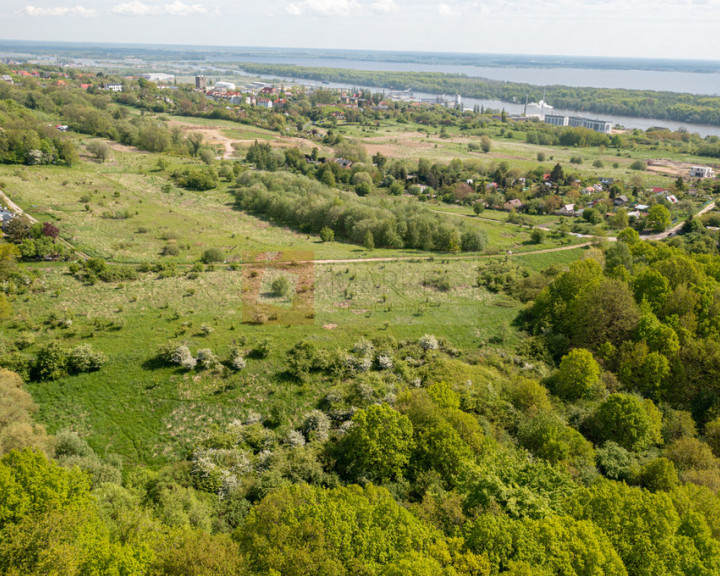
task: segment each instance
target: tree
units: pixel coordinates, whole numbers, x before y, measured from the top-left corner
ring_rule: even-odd
[[[13,217],[5,228],[5,237],[11,242],[15,244],[19,244],[30,235],[32,224],[28,217],[23,215]]]
[[[595,350],[606,342],[618,346],[630,337],[636,327],[640,317],[640,313],[632,293],[627,285],[623,281],[612,279],[605,279],[586,287],[568,308],[567,328],[571,343],[577,346]]]
[[[365,479],[379,483],[402,478],[408,465],[413,444],[413,427],[408,418],[386,405],[380,405],[356,412],[352,420],[352,427],[339,444],[339,452],[345,476],[352,480]]]
[[[89,143],[88,143],[86,147],[89,153],[91,153],[95,158],[101,162],[105,162],[110,154],[110,147],[104,142],[95,140]]]
[[[481,201],[477,201],[473,203],[473,212],[474,212],[476,216],[478,216],[484,211],[485,207],[483,202]]]
[[[531,241],[535,244],[541,244],[545,239],[546,234],[545,231],[539,228],[534,228],[530,235]]]
[[[387,490],[370,485],[363,488],[356,486],[342,487],[329,490],[298,484],[273,491],[251,510],[244,524],[234,536],[247,556],[254,573],[271,574],[276,571],[284,576],[298,576],[310,574],[351,574],[358,573],[381,574],[383,565],[394,563],[411,554],[423,555],[425,566],[435,556],[443,563],[453,564],[447,545],[439,532],[424,523],[398,504]],[[460,554],[456,561],[476,560],[474,554],[467,557]]]
[[[322,242],[330,242],[334,241],[335,235],[333,230],[326,226],[321,229],[319,234]]]
[[[591,418],[589,423],[591,436],[598,443],[612,441],[625,448],[632,451],[640,451],[645,449],[661,440],[661,428],[662,416],[651,400],[642,399],[628,394],[616,393],[610,395],[598,408]]]
[[[658,233],[662,232],[669,227],[672,221],[670,212],[666,207],[661,204],[657,204],[648,210],[647,223],[654,232]]]
[[[363,242],[363,246],[368,250],[371,250],[375,248],[375,245],[373,233],[369,230],[367,230],[364,236]]]
[[[550,175],[550,179],[553,183],[557,184],[564,180],[564,173],[561,165],[558,162],[554,167]]]
[[[664,494],[654,494],[636,487],[630,487],[622,483],[604,480],[588,488],[581,489],[569,502],[568,511],[574,518],[591,521],[605,533],[620,556],[630,576],[650,576],[672,573],[673,556],[668,554],[668,550],[675,550],[675,533],[679,525],[679,517],[668,496]]]
[[[377,152],[376,154],[372,156],[372,161],[378,168],[382,170],[384,166],[385,166],[387,162],[387,158],[380,152]]]
[[[492,142],[489,136],[485,135],[481,136],[481,140],[480,144],[481,148],[484,153],[489,153],[491,149],[492,145]]]
[[[571,351],[562,358],[558,369],[551,379],[552,387],[556,394],[568,400],[576,400],[582,398],[591,398],[597,396],[601,388],[599,377],[601,372],[600,367],[589,350],[579,348]]]

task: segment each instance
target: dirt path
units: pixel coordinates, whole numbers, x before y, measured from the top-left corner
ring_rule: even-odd
[[[332,259],[307,260],[303,261],[274,261],[272,262],[289,263],[324,265],[375,262],[423,261],[430,261],[440,258],[451,260],[472,260],[494,258],[502,256],[509,256],[516,257],[565,251],[584,248],[591,246],[593,242],[586,242],[584,243],[552,248],[531,251],[511,252],[492,254],[441,255],[421,256],[374,257],[360,258]],[[249,264],[258,264],[252,260],[251,262],[243,262]]]
[[[40,222],[37,219],[28,214],[8,197],[3,191],[0,191],[0,199],[4,205],[18,216],[24,215],[31,223],[36,224]],[[78,250],[66,240],[58,236],[57,240],[63,245],[74,252],[76,255],[85,260],[91,259],[88,255]]]

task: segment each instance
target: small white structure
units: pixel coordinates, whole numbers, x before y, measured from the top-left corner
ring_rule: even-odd
[[[714,172],[712,168],[704,166],[692,166],[690,170],[690,178],[708,178],[713,176]]]
[[[270,109],[272,109],[273,105],[272,101],[268,99],[264,98],[258,98],[257,101],[257,105],[258,107],[262,107]]]
[[[114,83],[112,84],[106,84],[105,87],[106,90],[114,92],[122,92],[123,90],[123,85],[121,84]]]

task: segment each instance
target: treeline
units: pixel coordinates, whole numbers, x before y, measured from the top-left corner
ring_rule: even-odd
[[[468,77],[464,75],[427,72],[394,72],[305,67],[275,64],[241,63],[240,67],[246,72],[260,74],[273,74],[287,77],[336,82],[350,86],[359,85],[401,90],[409,89],[439,94],[458,93],[466,97],[481,99],[496,99],[509,102],[524,102],[527,94],[531,100],[538,101],[546,94],[545,98],[557,108],[608,114],[671,120],[699,124],[720,125],[720,98],[716,97],[671,92],[555,86],[539,87],[528,84],[504,82]]]
[[[306,177],[284,173],[244,172],[239,176],[235,193],[238,207],[261,215],[280,224],[291,226],[304,232],[320,233],[325,227],[332,230],[335,236],[367,247],[406,248],[455,252],[464,251],[482,251],[487,245],[486,237],[481,231],[460,225],[415,203],[398,199],[367,197],[361,200],[355,194],[336,191]]]

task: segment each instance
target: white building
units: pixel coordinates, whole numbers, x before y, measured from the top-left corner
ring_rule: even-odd
[[[104,89],[114,92],[122,92],[123,90],[123,85],[121,84],[106,84]]]
[[[557,126],[584,127],[599,132],[607,134],[611,133],[612,129],[612,123],[600,120],[589,119],[578,116],[568,116],[548,114],[544,116],[544,122],[550,124]]]
[[[708,178],[714,175],[713,169],[709,167],[703,166],[692,166],[690,170],[690,178]]]
[[[548,114],[544,116],[544,122],[550,124],[557,126],[568,126],[568,122],[569,120],[567,116]]]

